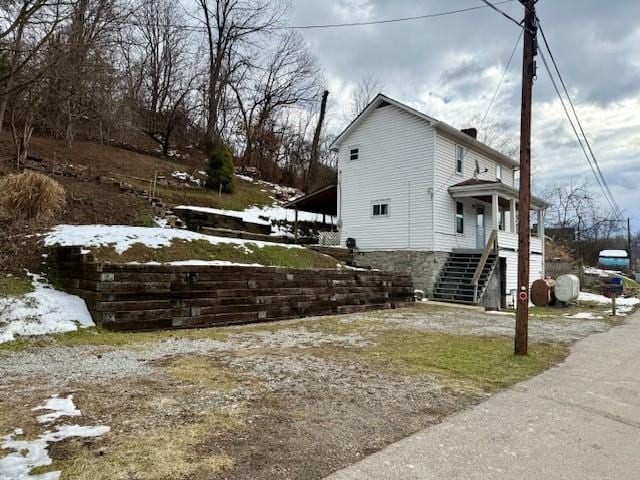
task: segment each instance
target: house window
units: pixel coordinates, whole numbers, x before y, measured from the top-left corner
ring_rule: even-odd
[[[455,226],[456,233],[460,234],[464,234],[464,205],[460,202],[456,202]]]
[[[503,211],[499,209],[498,214],[498,228],[500,231],[504,231],[505,230],[504,226],[504,222],[505,216]]]
[[[462,174],[463,170],[464,156],[464,148],[460,145],[456,145],[456,173]]]
[[[496,174],[496,180],[502,182],[502,165],[498,164],[496,166],[495,176]]]
[[[357,160],[359,157],[359,148],[351,148],[349,154],[350,160]]]
[[[386,201],[383,202],[381,200],[380,202],[376,202],[372,203],[372,215],[375,217],[385,216],[389,216],[389,203]]]

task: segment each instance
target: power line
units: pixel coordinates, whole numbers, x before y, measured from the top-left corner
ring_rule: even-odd
[[[546,70],[551,80],[553,86],[557,94],[569,122],[578,142],[593,173],[596,180],[603,192],[605,198],[618,218],[622,216],[619,208],[612,197],[610,198],[606,188],[604,186],[600,177],[597,172],[578,132],[570,115],[567,107],[556,82],[549,67],[546,57],[542,51],[539,52]]]
[[[518,21],[508,14],[502,10],[496,7],[502,3],[498,2],[494,4],[490,2],[487,0],[482,0],[486,5],[487,6],[506,18],[517,25],[521,28],[525,28],[523,25],[523,23]]]
[[[490,111],[494,102],[505,79],[509,68],[521,39],[524,31],[524,29],[521,29],[515,44],[506,64],[501,78],[492,97],[483,117],[481,121],[481,127],[483,126]]]
[[[307,25],[292,26],[272,27],[272,29],[310,29],[335,28],[361,26],[394,23],[417,20],[444,16],[462,13],[484,9],[490,6],[495,9],[495,7],[491,5],[481,5],[477,6],[428,14],[426,14],[417,16],[378,20],[359,22],[325,24]],[[514,2],[514,0],[502,0],[504,1],[497,2],[496,5],[501,5]]]
[[[357,22],[334,23],[326,24],[295,25],[273,26],[268,27],[267,30],[298,30],[315,29],[334,28],[353,27],[404,22],[440,17],[480,10],[488,8],[488,5],[479,5],[477,6],[445,11],[415,16]],[[164,26],[193,31],[206,31],[206,27],[194,25],[182,24],[153,24],[159,27]],[[514,2],[516,0],[502,0],[494,5],[502,5]],[[127,22],[135,26],[142,26],[137,22]]]
[[[592,158],[598,173],[602,180],[603,185],[616,208],[617,213],[621,215],[621,211],[611,191],[601,170],[598,162],[582,125],[576,111],[575,107],[559,69],[558,65],[552,52],[542,26],[539,25],[545,47],[548,52],[568,101],[582,136]]]

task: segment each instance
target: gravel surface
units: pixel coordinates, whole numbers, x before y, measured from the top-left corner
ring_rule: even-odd
[[[146,377],[157,373],[158,369],[153,365],[153,361],[180,355],[204,355],[219,352],[246,351],[251,349],[272,348],[309,348],[328,344],[347,346],[356,346],[368,344],[367,340],[359,334],[336,335],[309,331],[303,328],[285,328],[275,331],[243,332],[229,335],[228,340],[171,338],[157,343],[139,345],[133,349],[124,348],[114,349],[102,346],[46,347],[26,350],[5,355],[2,359],[0,382],[0,389],[19,379],[29,376],[43,376],[52,387],[61,387],[81,380],[113,378]]]
[[[513,336],[515,325],[515,315],[510,313],[486,312],[470,309],[453,308],[429,305],[428,304],[414,309],[402,309],[386,312],[375,317],[389,326],[406,328],[424,331],[435,331],[460,335],[503,336]],[[607,331],[610,327],[605,318],[595,319],[584,319],[563,317],[563,311],[559,309],[558,317],[531,317],[529,321],[529,339],[534,342],[545,342],[572,343],[590,334]],[[355,322],[370,319],[372,315],[353,315],[343,318],[343,322]]]

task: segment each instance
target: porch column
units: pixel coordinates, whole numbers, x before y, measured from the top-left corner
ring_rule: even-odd
[[[499,212],[499,203],[498,198],[499,198],[497,193],[493,193],[492,196],[492,230],[498,230],[498,226],[499,224],[498,220]]]
[[[516,200],[511,198],[510,203],[510,232],[512,233],[516,233]]]

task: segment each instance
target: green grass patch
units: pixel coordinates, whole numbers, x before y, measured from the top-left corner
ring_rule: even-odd
[[[228,334],[217,329],[168,330],[162,331],[138,332],[117,332],[98,327],[82,328],[72,332],[58,334],[19,338],[12,342],[0,343],[0,351],[11,352],[20,351],[30,348],[37,348],[55,346],[69,347],[86,345],[119,348],[142,346],[146,344],[179,339],[190,339],[194,340],[203,339],[215,340],[225,342]]]
[[[236,178],[235,188],[233,193],[222,193],[222,195],[215,191],[198,188],[194,188],[174,186],[157,186],[157,196],[163,200],[163,202],[176,205],[183,204],[234,210],[243,210],[252,206],[269,206],[273,204],[273,199],[270,197],[269,192],[263,192],[269,187],[255,183],[246,181]],[[133,185],[141,189],[148,189],[148,183],[129,180]]]
[[[12,276],[0,276],[0,296],[16,296],[25,294],[33,291],[32,281],[29,278]]]
[[[118,263],[123,262],[158,262],[163,263],[175,261],[194,260],[203,260],[208,261],[219,260],[249,264],[255,263],[266,266],[275,266],[295,268],[337,268],[338,261],[331,257],[306,248],[290,248],[278,245],[259,247],[253,243],[248,243],[241,245],[230,243],[224,243],[214,244],[206,240],[197,240],[191,241],[176,239],[168,246],[157,248],[151,248],[141,243],[135,244],[120,255],[112,246],[91,249],[98,261]]]
[[[529,345],[529,353],[526,357],[513,355],[513,340],[505,337],[460,336],[431,332],[418,332],[407,330],[396,330],[382,333],[378,338],[378,345],[363,349],[363,353],[380,365],[400,368],[410,373],[433,373],[471,383],[486,391],[491,391],[511,385],[543,371],[564,359],[568,353],[568,348],[560,345],[542,344]]]

